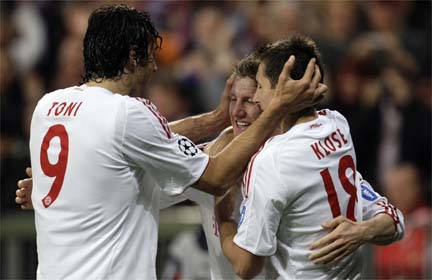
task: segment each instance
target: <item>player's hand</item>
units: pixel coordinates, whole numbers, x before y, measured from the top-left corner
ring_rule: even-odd
[[[230,125],[229,106],[230,100],[229,94],[230,96],[231,89],[235,79],[235,74],[231,74],[231,75],[226,82],[225,87],[222,94],[220,102],[218,106],[215,111],[218,116],[218,118],[223,119],[226,124],[225,128],[226,127]]]
[[[332,264],[336,263],[359,248],[362,244],[366,243],[364,236],[364,228],[361,223],[357,223],[350,220],[343,216],[340,216],[336,218],[326,222],[322,226],[323,228],[331,231],[329,234],[311,244],[310,249],[316,251],[310,254],[309,259],[316,264]]]
[[[19,188],[16,192],[16,196],[15,201],[16,203],[21,205],[21,208],[25,210],[32,209],[33,209],[33,206],[31,198],[32,188],[32,169],[30,168],[26,168],[26,172],[29,177],[30,178],[23,179],[18,181],[17,184],[18,188]]]
[[[295,63],[295,56],[292,55],[285,64],[283,69],[279,77],[272,102],[276,102],[281,105],[284,111],[290,113],[295,113],[307,108],[311,107],[318,103],[324,96],[324,94],[328,89],[326,85],[320,83],[321,78],[321,74],[315,58],[312,58],[309,62],[306,70],[303,76],[300,80],[294,80],[290,75]]]

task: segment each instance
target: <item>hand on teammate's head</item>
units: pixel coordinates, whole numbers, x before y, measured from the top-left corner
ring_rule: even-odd
[[[295,62],[295,56],[290,56],[283,69],[279,77],[274,96],[276,101],[281,103],[289,113],[295,113],[303,110],[307,108],[312,107],[323,98],[323,94],[327,91],[327,86],[318,82],[321,80],[321,76],[319,68],[316,64],[316,59],[312,58],[309,62],[306,70],[303,76],[300,80],[295,80],[292,78],[290,73],[294,66]]]
[[[226,127],[230,125],[229,107],[230,101],[230,95],[231,89],[235,79],[236,76],[233,72],[227,80],[225,84],[224,90],[223,90],[220,102],[216,110],[219,114],[222,119],[223,117],[225,124],[226,122]]]

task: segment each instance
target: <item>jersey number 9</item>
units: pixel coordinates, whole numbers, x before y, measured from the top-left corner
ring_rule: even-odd
[[[57,124],[50,127],[48,131],[44,137],[41,148],[40,161],[41,168],[44,174],[49,177],[55,177],[51,187],[48,193],[42,200],[44,207],[47,208],[56,200],[63,185],[66,169],[68,158],[69,143],[69,139],[68,134],[65,127],[61,124]],[[48,150],[51,140],[55,137],[59,137],[60,141],[60,150],[57,163],[55,164],[51,164],[48,158]]]

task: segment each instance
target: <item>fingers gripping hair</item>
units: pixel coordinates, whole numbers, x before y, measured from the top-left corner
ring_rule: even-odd
[[[294,35],[287,39],[279,41],[275,43],[266,45],[258,49],[257,56],[265,66],[265,73],[271,82],[273,89],[276,85],[279,77],[284,67],[285,63],[291,55],[295,55],[295,66],[291,69],[290,74],[292,78],[298,80],[302,78],[308,66],[309,61],[313,58],[317,59],[315,63],[319,66],[321,74],[321,83],[324,78],[323,65],[320,53],[314,41],[309,37],[301,35]]]

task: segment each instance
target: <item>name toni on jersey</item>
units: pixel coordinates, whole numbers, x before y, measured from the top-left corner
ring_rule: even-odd
[[[53,102],[51,108],[47,111],[47,116],[60,116],[58,115],[65,116],[76,116],[77,113],[79,109],[83,102]]]
[[[344,134],[339,130],[341,129],[337,129],[337,130],[333,132],[327,137],[323,140],[317,141],[310,145],[317,158],[320,160],[326,156],[330,155],[331,154],[337,150],[341,148],[346,144],[348,143],[347,139],[346,139]]]

